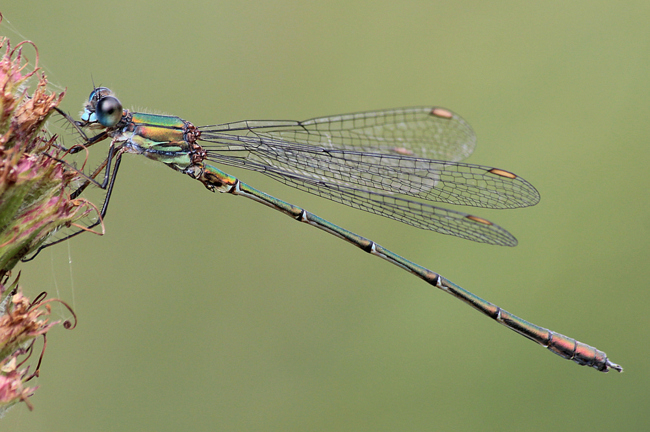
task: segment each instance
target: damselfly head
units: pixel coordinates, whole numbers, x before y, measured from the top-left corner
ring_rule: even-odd
[[[91,126],[109,128],[116,126],[122,118],[123,112],[123,107],[119,100],[116,98],[111,90],[105,87],[97,87],[91,92],[88,100],[84,105],[84,110],[81,114],[81,126]]]

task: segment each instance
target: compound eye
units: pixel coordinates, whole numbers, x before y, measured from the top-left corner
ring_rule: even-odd
[[[95,111],[97,121],[103,126],[108,128],[116,126],[121,119],[122,118],[123,110],[121,103],[117,98],[110,96],[106,96],[98,101]]]

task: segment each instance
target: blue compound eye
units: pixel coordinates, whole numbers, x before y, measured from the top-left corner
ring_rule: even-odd
[[[95,110],[95,114],[98,122],[103,126],[108,128],[113,127],[121,120],[123,112],[122,106],[120,102],[116,97],[108,96],[99,100]]]

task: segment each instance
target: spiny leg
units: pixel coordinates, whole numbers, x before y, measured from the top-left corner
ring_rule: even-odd
[[[64,163],[74,170],[78,171],[86,179],[83,184],[73,191],[70,195],[70,199],[76,199],[91,184],[107,191],[97,220],[89,225],[85,228],[74,232],[62,238],[40,246],[32,256],[24,258],[23,262],[31,261],[44,249],[69,239],[81,233],[91,229],[101,224],[106,214],[112,193],[115,181],[124,151],[122,146],[115,146],[115,142],[112,142],[106,159],[96,168],[92,174],[86,175],[72,167],[66,162],[52,156],[48,155],[59,162]],[[61,148],[63,150],[73,154],[85,149],[94,144],[108,138],[106,132],[101,133],[89,139],[79,126],[78,122],[74,121],[71,117],[59,110],[57,110],[60,114],[74,126],[84,140],[84,144],[77,144],[69,149]],[[104,177],[101,183],[94,179],[104,170]],[[111,173],[111,166],[114,160],[114,166]]]
[[[113,173],[106,187],[101,188],[107,190],[106,196],[105,196],[98,219],[89,225],[85,229],[81,229],[55,241],[40,246],[32,256],[23,258],[22,262],[27,262],[32,260],[44,249],[62,242],[76,236],[81,233],[89,230],[101,224],[106,214],[108,206],[113,189],[118,170],[121,162],[122,152],[120,152],[115,159],[115,165],[113,169]],[[73,199],[77,197],[90,182],[87,182],[79,188],[71,196]],[[109,158],[104,161],[106,162]],[[74,194],[78,192],[75,196]]]

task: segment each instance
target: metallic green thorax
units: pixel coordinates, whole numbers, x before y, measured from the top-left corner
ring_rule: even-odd
[[[195,141],[197,132],[192,124],[175,116],[171,116],[137,113],[126,112],[123,118],[124,126],[115,130],[112,136],[116,142],[124,142],[125,152],[144,155],[149,158],[163,163],[178,171],[183,171],[192,164],[192,145]]]

